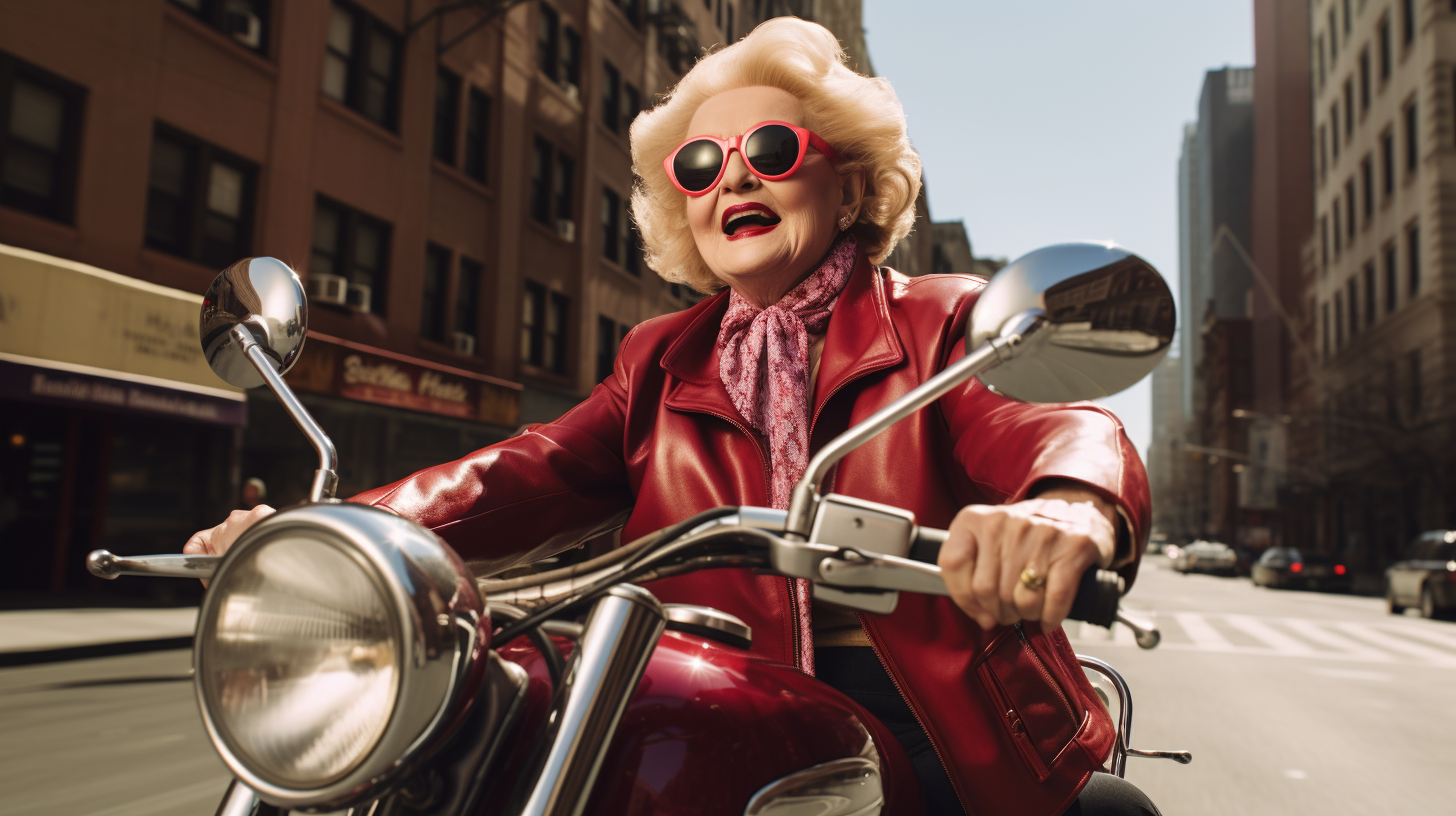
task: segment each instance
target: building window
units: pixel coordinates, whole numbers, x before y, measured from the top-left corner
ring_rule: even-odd
[[[1322,304],[1321,313],[1322,342],[1323,350],[1323,355],[1327,360],[1331,353],[1330,311],[1330,304],[1326,302]]]
[[[1417,169],[1418,161],[1418,116],[1416,103],[1412,101],[1405,109],[1406,149],[1406,168],[1407,172],[1413,172]]]
[[[528,280],[524,284],[522,330],[521,341],[522,347],[521,362],[559,374],[566,374],[566,329],[568,325],[569,299],[564,295],[547,289],[541,284]]]
[[[1321,267],[1327,269],[1330,263],[1329,224],[1329,219],[1327,215],[1320,216],[1320,235]]]
[[[392,130],[396,128],[399,86],[399,62],[400,36],[381,22],[355,6],[334,0],[330,8],[322,89],[326,95],[357,111],[376,123]]]
[[[487,94],[478,88],[472,87],[468,91],[463,162],[463,173],[483,183],[487,180],[486,166],[491,100]]]
[[[1327,171],[1327,158],[1328,160],[1326,126],[1322,123],[1318,129],[1317,143],[1318,145],[1318,160],[1319,180],[1321,185],[1325,182]]]
[[[1324,34],[1319,34],[1316,40],[1316,48],[1318,71],[1318,82],[1320,90],[1323,90],[1326,80],[1326,60],[1324,48]]]
[[[603,61],[602,108],[603,123],[613,132],[620,132],[622,110],[621,87],[621,77],[617,69],[609,62]]]
[[[1333,244],[1333,257],[1338,260],[1342,247],[1342,231],[1340,228],[1340,201],[1337,195],[1332,201],[1331,217],[1333,229],[1332,228]]]
[[[1381,135],[1381,156],[1383,177],[1382,181],[1383,193],[1387,197],[1393,194],[1395,186],[1395,172],[1394,135],[1392,130],[1388,129]]]
[[[642,110],[642,95],[639,89],[631,83],[624,83],[624,90],[622,115],[628,127]]]
[[[635,222],[631,219],[630,210],[625,210],[624,220],[627,224],[627,234],[626,257],[623,264],[626,271],[635,276],[639,276],[644,265],[643,246],[641,235]]]
[[[1350,245],[1353,246],[1356,230],[1356,212],[1355,181],[1352,176],[1347,182],[1345,190],[1346,216],[1346,230]]]
[[[1382,18],[1379,27],[1378,41],[1379,51],[1379,75],[1382,82],[1389,80],[1392,68],[1390,20],[1388,14]]]
[[[1401,0],[1402,12],[1402,27],[1403,45],[1408,46],[1414,41],[1416,28],[1414,0]]]
[[[582,44],[580,35],[571,26],[564,26],[562,34],[562,57],[560,77],[560,81],[563,88],[571,98],[575,99],[579,96],[581,65],[581,58]]]
[[[550,226],[554,225],[560,235],[568,240],[574,240],[574,213],[573,200],[575,160],[563,152],[556,151],[550,143],[537,135],[533,142],[530,211],[533,218],[543,224]]]
[[[1361,179],[1363,198],[1364,217],[1368,225],[1374,214],[1374,194],[1373,157],[1367,154],[1361,164]]]
[[[479,262],[461,255],[459,264],[453,329],[457,336],[469,336],[470,353],[475,354],[477,347],[479,306],[483,275],[483,265]],[[468,353],[457,345],[456,350],[462,353]]]
[[[311,279],[323,275],[334,275],[343,279],[345,295],[343,303],[360,311],[385,314],[387,272],[391,229],[388,223],[319,195],[316,202],[309,274]]]
[[[159,124],[155,130],[150,162],[146,216],[145,241],[148,246],[219,269],[251,254],[252,205],[257,166],[200,140]]]
[[[1333,69],[1338,57],[1338,40],[1339,40],[1336,16],[1336,10],[1332,5],[1328,14],[1328,30],[1330,35],[1329,46],[1331,69]]]
[[[0,52],[0,155],[0,204],[66,223],[72,223],[79,157],[80,128],[85,92],[83,88]]]
[[[610,0],[611,5],[615,7],[635,26],[640,24],[640,15],[638,7],[638,0]]]
[[[1336,351],[1343,346],[1344,340],[1344,321],[1345,317],[1343,296],[1340,291],[1336,291],[1334,297],[1335,346]]]
[[[543,224],[550,225],[551,221],[550,198],[550,184],[553,147],[539,136],[533,140],[530,210],[532,218]]]
[[[1408,228],[1407,240],[1408,293],[1412,298],[1419,293],[1421,282],[1421,256],[1420,233],[1418,224]]]
[[[631,327],[604,315],[599,315],[597,345],[597,381],[603,381],[612,376],[615,360],[620,347]]]
[[[1408,358],[1409,402],[1411,415],[1414,417],[1419,415],[1423,406],[1423,392],[1421,351],[1418,349],[1411,352]]]
[[[1343,30],[1347,41],[1352,28],[1352,20],[1350,0],[1343,0],[1342,4],[1343,20]]]
[[[562,152],[557,151],[553,189],[553,195],[555,215],[558,222],[574,222],[573,192],[574,188],[574,159]]]
[[[266,54],[269,4],[268,0],[172,0],[173,4],[187,10],[210,26],[218,30],[243,46],[257,52]]]
[[[1367,326],[1373,325],[1377,317],[1377,290],[1375,265],[1373,261],[1365,263],[1364,272],[1364,292],[1365,322]]]
[[[1347,282],[1347,290],[1349,325],[1349,334],[1352,339],[1358,334],[1359,328],[1359,310],[1357,296],[1357,280],[1352,276]]]
[[[1368,49],[1361,51],[1358,62],[1360,103],[1362,114],[1368,110],[1371,104],[1370,71],[1370,57]]]
[[[537,53],[539,70],[553,81],[558,81],[559,47],[559,16],[552,7],[544,3],[538,3],[538,22]]]
[[[1332,161],[1338,162],[1340,151],[1339,122],[1339,107],[1337,103],[1331,105],[1330,112],[1330,125],[1331,139]]]
[[[620,229],[621,202],[619,197],[613,190],[604,187],[602,199],[602,256],[614,262],[621,262],[620,250],[621,242],[619,233]]]
[[[1385,302],[1387,313],[1395,310],[1398,302],[1397,265],[1397,252],[1394,244],[1390,244],[1385,247],[1384,254]]]
[[[442,67],[437,72],[435,91],[432,153],[434,158],[454,166],[456,153],[456,142],[461,81],[459,76]]]
[[[439,342],[444,342],[446,302],[451,254],[448,249],[434,244],[427,245],[423,278],[420,325],[420,336]]]
[[[1353,81],[1351,78],[1347,78],[1344,84],[1344,111],[1345,117],[1344,121],[1345,129],[1345,134],[1347,141],[1352,137],[1354,128],[1354,100]]]

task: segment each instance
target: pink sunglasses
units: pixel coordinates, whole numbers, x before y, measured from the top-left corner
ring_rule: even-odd
[[[754,126],[743,134],[723,139],[711,136],[697,136],[686,141],[664,160],[664,167],[669,178],[680,191],[690,196],[699,196],[707,193],[722,180],[731,151],[738,150],[750,172],[763,180],[778,181],[792,176],[802,164],[807,148],[811,145],[833,163],[837,160],[834,151],[822,138],[805,128],[780,121],[765,121]]]

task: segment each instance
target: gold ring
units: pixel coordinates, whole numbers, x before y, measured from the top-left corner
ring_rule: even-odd
[[[1046,577],[1038,572],[1035,567],[1027,566],[1021,573],[1019,579],[1022,585],[1028,589],[1034,591],[1039,590],[1046,584]]]

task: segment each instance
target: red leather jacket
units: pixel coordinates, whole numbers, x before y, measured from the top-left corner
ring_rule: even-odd
[[[631,540],[718,505],[769,505],[769,474],[764,442],[738,415],[719,380],[715,339],[728,298],[722,293],[688,310],[647,321],[631,331],[619,351],[614,373],[565,416],[516,437],[355,498],[414,519],[440,534],[467,559],[488,560],[497,568],[546,556],[627,515],[622,540]],[[1024,640],[1011,626],[985,632],[947,599],[903,593],[893,615],[860,617],[881,661],[926,729],[968,814],[1048,816],[1062,812],[1110,754],[1114,726],[1077,664],[1065,634],[1026,624]],[[1044,478],[1075,479],[1115,501],[1130,524],[1134,552],[1141,552],[1149,521],[1150,501],[1144,468],[1115,416],[1088,403],[1039,407],[1001,398],[972,380],[845,457],[825,489],[910,509],[922,524],[945,527],[964,504],[1016,502]],[[861,260],[832,312],[812,405],[811,448],[816,448],[963,355],[963,332],[981,282],[960,276],[906,277]],[[716,569],[659,581],[649,587],[664,601],[706,604],[734,613],[753,628],[755,653],[794,664],[809,611],[798,609],[788,579]],[[1136,561],[1123,571],[1131,580]]]

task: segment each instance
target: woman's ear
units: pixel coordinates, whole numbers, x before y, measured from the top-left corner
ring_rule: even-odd
[[[842,217],[848,215],[857,220],[865,193],[866,179],[865,169],[857,168],[842,176],[842,196],[839,211]]]

